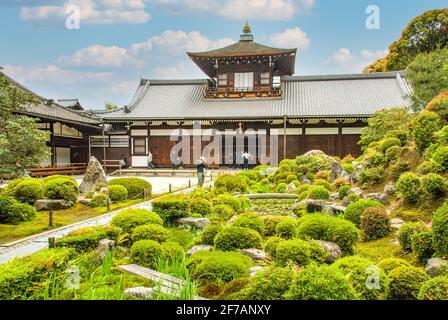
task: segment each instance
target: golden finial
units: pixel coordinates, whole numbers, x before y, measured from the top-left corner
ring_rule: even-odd
[[[251,28],[249,24],[249,21],[247,20],[245,25],[243,29],[243,33],[248,34],[252,33],[251,32]]]

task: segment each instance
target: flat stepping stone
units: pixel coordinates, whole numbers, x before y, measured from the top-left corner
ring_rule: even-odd
[[[240,195],[251,199],[297,199],[298,197],[299,196],[295,194],[279,193],[263,193],[261,194],[250,194]]]

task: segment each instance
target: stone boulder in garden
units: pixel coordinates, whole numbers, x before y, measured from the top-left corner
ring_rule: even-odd
[[[80,192],[83,194],[94,191],[94,189],[97,183],[107,183],[107,179],[105,171],[100,163],[95,157],[91,157],[87,168],[85,176],[80,186]]]

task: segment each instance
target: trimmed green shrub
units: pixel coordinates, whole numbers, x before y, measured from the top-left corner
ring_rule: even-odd
[[[260,234],[263,234],[264,230],[264,224],[257,213],[244,213],[237,217],[233,223],[233,226],[248,228],[254,230]]]
[[[289,240],[283,241],[279,243],[276,249],[274,260],[278,266],[285,266],[289,264],[289,263],[293,263],[303,267],[307,265],[313,261],[322,263],[327,255],[327,253],[322,247],[317,244],[313,242],[309,242],[299,239],[294,240]]]
[[[126,188],[124,186],[120,185],[110,185],[108,188],[109,192],[109,196],[111,200],[111,201],[116,202],[126,201],[128,197],[128,192]]]
[[[431,161],[425,161],[417,168],[417,172],[420,174],[425,175],[431,173],[443,173],[445,170],[445,168],[433,160],[429,160]]]
[[[266,236],[274,236],[276,233],[276,228],[279,223],[284,221],[288,218],[284,216],[274,215],[267,215],[265,216],[261,216],[260,218],[264,225],[264,230],[263,235]]]
[[[258,273],[249,279],[247,286],[241,291],[240,298],[244,300],[284,300],[284,294],[288,292],[294,277],[294,271],[290,268],[269,268]]]
[[[30,179],[29,177],[19,177],[21,178],[16,178],[12,180],[1,190],[5,195],[12,196],[14,195],[14,190],[16,186],[25,180]]]
[[[167,241],[170,236],[170,232],[162,226],[157,224],[146,224],[148,225],[139,226],[135,228],[132,234],[132,240],[135,242],[142,240],[153,240],[157,242],[163,242]]]
[[[425,281],[429,280],[429,276],[421,269],[414,267],[400,267],[391,271],[388,276],[389,278],[389,287],[388,298],[394,300],[416,300],[421,288]]]
[[[169,223],[173,223],[175,219],[189,216],[190,209],[190,205],[188,200],[182,195],[173,195],[171,196],[167,196],[156,199],[152,202],[153,211],[159,215],[165,222]]]
[[[214,184],[214,188],[215,188],[221,192],[225,192],[229,193],[238,192],[243,193],[246,191],[247,185],[246,180],[241,177],[242,176],[227,174],[223,174],[217,178]]]
[[[391,148],[397,146],[401,146],[401,141],[397,138],[387,138],[381,141],[380,142],[380,148],[383,153],[385,153]]]
[[[105,207],[107,204],[108,197],[106,194],[102,193],[99,193],[93,197],[92,200],[89,204],[89,206],[94,208]]]
[[[117,227],[105,226],[107,227],[100,226],[102,227],[89,227],[76,230],[68,234],[67,236],[57,240],[55,245],[58,247],[63,247],[72,248],[79,252],[87,252],[96,249],[100,240],[105,239],[110,239],[116,241],[123,229]]]
[[[373,207],[381,207],[379,208],[385,207],[380,203],[379,202],[372,200],[368,200],[362,199],[350,204],[345,211],[344,218],[349,221],[353,223],[357,226],[359,226],[361,222],[361,217],[365,209]]]
[[[225,194],[217,196],[213,200],[213,204],[216,205],[223,204],[227,205],[231,207],[235,213],[239,213],[243,212],[242,203],[239,198],[231,195]]]
[[[359,181],[365,186],[369,185],[370,184],[376,184],[381,182],[383,178],[384,167],[380,166],[374,166],[376,167],[371,167],[363,169],[360,173],[359,176]]]
[[[34,292],[36,287],[40,289],[52,274],[57,274],[65,271],[68,266],[70,260],[74,258],[74,250],[63,248],[65,249],[58,249],[44,250],[35,254],[22,258],[10,261],[0,266],[0,300],[21,300],[31,298]]]
[[[377,264],[379,268],[381,268],[387,274],[388,274],[395,269],[399,268],[400,267],[411,267],[411,264],[405,260],[397,258],[387,258],[382,260]]]
[[[427,264],[428,260],[432,258],[435,252],[433,245],[433,235],[432,231],[424,231],[413,234],[411,238],[412,247],[412,251],[416,257],[422,264]]]
[[[357,298],[356,294],[345,275],[341,272],[329,266],[321,265],[323,266],[310,266],[297,275],[292,284],[289,291],[285,296],[286,299],[295,300],[353,300]]]
[[[344,185],[340,187],[338,191],[338,198],[339,200],[343,200],[346,196],[347,197],[348,193],[351,189],[351,186]]]
[[[448,171],[448,146],[439,146],[434,152],[432,156],[432,160],[436,163],[440,165],[444,170],[444,171]]]
[[[34,219],[36,215],[36,209],[32,206],[25,203],[14,203],[11,207],[9,211],[7,220],[5,222],[9,224],[18,224],[21,222],[30,221]]]
[[[185,254],[183,247],[179,244],[175,242],[165,242],[161,244],[162,247],[163,257],[171,261],[180,261],[184,258]]]
[[[276,192],[279,193],[284,193],[286,192],[287,184],[285,183],[279,183],[276,188]]]
[[[331,191],[333,190],[333,188],[332,184],[325,179],[317,179],[314,181],[314,185],[317,186],[321,186],[325,188],[326,190]]]
[[[223,204],[219,204],[212,207],[212,213],[209,219],[213,222],[226,222],[230,220],[234,214],[234,210],[230,206]]]
[[[348,221],[324,214],[309,214],[311,215],[306,215],[298,220],[299,224],[297,231],[297,236],[302,239],[313,239],[333,242],[338,244],[344,255],[352,254],[354,252],[354,248],[359,238],[358,230],[353,223]]]
[[[134,243],[131,248],[130,253],[131,262],[136,264],[150,268],[155,268],[158,262],[163,256],[164,254],[162,245],[152,240],[142,240]]]
[[[444,276],[439,276],[441,277],[436,277],[429,280],[424,283],[421,287],[418,297],[419,300],[429,300],[433,301],[438,300],[448,300],[448,277]]]
[[[216,236],[223,228],[221,225],[209,225],[205,227],[201,235],[201,243],[206,245],[210,245],[213,246],[214,244],[214,240]]]
[[[436,251],[437,255],[444,258],[448,258],[448,204],[446,204],[439,208],[436,212],[433,218],[433,227],[432,227],[434,235],[433,234],[434,239],[433,244]]]
[[[217,250],[226,251],[230,251],[238,249],[246,249],[253,248],[257,249],[261,248],[261,243],[262,239],[259,233],[251,229],[239,227],[224,227],[216,236],[214,242]]]
[[[276,231],[275,233],[278,237],[286,239],[292,239],[295,235],[296,233],[297,221],[293,219],[287,219],[277,224]]]
[[[277,257],[276,256],[278,245],[284,241],[287,241],[283,239],[278,237],[269,237],[266,241],[264,245],[264,250],[267,254],[273,258]]]
[[[44,195],[44,184],[40,180],[36,179],[25,179],[16,186],[13,191],[15,197],[18,201],[32,205],[39,199],[42,199]]]
[[[201,198],[194,198],[190,203],[190,209],[192,214],[197,214],[203,216],[207,216],[211,214],[212,212],[212,206],[211,202],[205,199]]]
[[[11,209],[13,205],[17,203],[17,202],[13,197],[2,195],[0,195],[0,223],[5,224],[3,223],[8,223]]]
[[[371,261],[365,258],[354,256],[352,256],[339,259],[331,266],[338,269],[345,275],[346,275],[351,285],[361,300],[382,300],[386,298],[386,295],[388,286],[386,273]]]
[[[386,160],[389,163],[398,159],[399,159],[400,156],[403,150],[403,148],[399,146],[393,146],[387,150],[385,154]]]
[[[79,195],[79,188],[78,184],[70,179],[66,178],[59,178],[48,181],[45,185],[45,190],[44,194],[46,198],[53,199],[63,199],[63,200],[75,202]]]
[[[112,218],[112,225],[122,228],[123,232],[131,234],[136,227],[148,224],[154,224],[163,225],[163,221],[160,216],[153,212],[145,209],[128,209],[119,213]]]
[[[411,126],[412,128],[412,134],[414,138],[417,147],[420,151],[424,151],[427,148],[433,143],[435,143],[435,133],[442,128],[442,122],[440,117],[437,113],[425,111],[423,111],[414,119]]]
[[[150,196],[152,191],[152,187],[151,183],[143,179],[137,178],[116,178],[109,181],[108,185],[111,186],[116,185],[120,185],[126,188],[128,192],[128,199],[143,199],[145,194],[145,190],[147,190],[146,193],[147,196]]]
[[[420,222],[407,222],[402,225],[402,226],[398,233],[398,238],[401,248],[404,252],[411,252],[412,250],[412,236],[416,233],[418,233],[423,231],[427,228]]]
[[[202,251],[194,254],[187,259],[187,267],[189,270],[192,277],[200,281],[209,282],[223,281],[228,282],[242,276],[248,275],[248,270],[252,265],[252,260],[248,257],[238,252],[226,252],[216,251],[206,252]]]
[[[320,200],[328,200],[330,197],[330,192],[323,186],[314,186],[314,187],[310,189],[308,197],[311,199]]]
[[[391,225],[390,220],[385,209],[381,207],[372,207],[365,209],[361,216],[360,228],[362,231],[364,240],[369,241],[380,239],[388,235],[391,231]]]
[[[393,131],[389,131],[385,136],[385,138],[397,138],[400,142],[400,144],[402,147],[406,145],[408,141],[409,137],[408,132],[404,130],[391,130]]]
[[[58,179],[66,179],[70,180],[74,183],[77,183],[76,179],[70,176],[62,175],[52,175],[44,178],[42,180],[43,183],[46,184],[51,181]]]
[[[243,289],[247,286],[249,281],[249,277],[242,277],[231,281],[225,284],[217,298],[219,300],[225,300],[227,301],[232,300],[236,300],[241,299],[241,293]]]
[[[433,173],[426,175],[422,180],[422,186],[423,190],[427,193],[434,199],[438,199],[444,197],[448,192],[448,183],[446,179],[440,175],[438,174]]]
[[[342,166],[343,170],[350,174],[352,174],[355,170],[355,168],[353,164],[349,163],[346,163],[342,164]]]

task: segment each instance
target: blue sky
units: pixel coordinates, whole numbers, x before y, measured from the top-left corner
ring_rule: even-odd
[[[296,75],[319,74],[352,73],[361,72],[363,67],[386,53],[390,43],[399,38],[401,32],[411,19],[429,9],[448,7],[448,0],[205,0],[0,0],[0,36],[2,43],[0,54],[0,65],[4,67],[6,73],[41,95],[52,99],[79,98],[82,104],[89,109],[101,109],[106,101],[116,103],[121,106],[129,102],[141,78],[203,78],[201,72],[186,56],[185,51],[204,51],[227,45],[238,40],[245,20],[249,19],[256,42],[277,47],[298,47],[299,51],[296,66]],[[369,30],[365,24],[367,18],[366,9],[370,4],[379,7],[380,30]],[[80,29],[70,30],[66,29],[67,9],[68,5],[75,5],[80,14]]]

